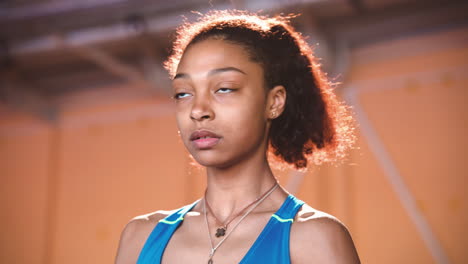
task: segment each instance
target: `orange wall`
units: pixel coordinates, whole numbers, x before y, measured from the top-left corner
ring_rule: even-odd
[[[468,255],[464,247],[468,242],[468,232],[464,225],[468,219],[468,198],[465,189],[467,165],[466,160],[468,142],[466,138],[468,118],[466,105],[468,78],[468,27],[437,34],[426,34],[417,38],[403,39],[371,46],[354,52],[353,57],[354,62],[348,86],[355,89],[361,89],[360,101],[369,119],[414,198],[419,209],[425,217],[452,263],[468,263]],[[362,257],[370,263],[435,263],[432,259],[413,223],[405,212],[395,193],[365,144],[361,144],[363,153],[353,161],[358,164],[352,174],[355,180],[354,199],[353,226]]]
[[[95,102],[114,96],[110,88],[109,93],[97,98],[95,94],[83,95],[76,104],[68,104],[55,125],[24,114],[10,112],[4,107],[0,109],[0,203],[2,215],[0,223],[4,230],[0,240],[0,263],[112,263],[116,251],[120,232],[128,220],[134,216],[159,209],[174,209],[202,196],[205,181],[202,170],[188,166],[189,160],[182,144],[179,140],[170,102],[157,97],[121,98],[113,103],[83,105],[79,103],[92,98]],[[344,85],[347,89],[359,90],[359,103],[389,154],[452,263],[468,263],[468,256],[463,250],[468,234],[463,224],[468,222],[467,197],[464,187],[466,171],[467,142],[466,136],[467,110],[464,106],[467,97],[468,41],[468,27],[444,32],[437,32],[380,43],[353,50],[350,70]],[[346,164],[339,167],[328,165],[315,168],[304,177],[297,194],[312,206],[334,214],[344,221],[352,232],[363,263],[434,263],[416,228],[399,201],[365,136],[359,132],[358,149],[352,151]],[[290,177],[288,171],[279,173],[281,181],[286,185]]]

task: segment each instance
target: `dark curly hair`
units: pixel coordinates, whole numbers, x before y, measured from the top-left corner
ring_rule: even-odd
[[[321,69],[304,37],[288,23],[292,16],[277,16],[272,18],[237,10],[226,10],[224,11],[212,11],[200,17],[195,23],[183,23],[177,30],[171,56],[163,64],[173,78],[178,64],[184,52],[190,45],[211,38],[217,38],[243,46],[248,53],[251,60],[258,63],[263,67],[266,89],[271,89],[277,85],[284,85],[287,94],[284,112],[277,118],[273,120],[269,131],[270,153],[298,169],[306,168],[309,160],[316,164],[324,162],[334,162],[346,156],[346,152],[355,142],[354,128],[355,124],[348,107],[337,99],[332,86]]]

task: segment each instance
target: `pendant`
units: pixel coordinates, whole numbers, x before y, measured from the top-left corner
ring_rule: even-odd
[[[208,264],[213,264],[213,261],[211,257],[208,261]]]
[[[217,237],[224,236],[226,231],[226,228],[224,227],[220,227],[222,228],[218,228],[215,235]]]

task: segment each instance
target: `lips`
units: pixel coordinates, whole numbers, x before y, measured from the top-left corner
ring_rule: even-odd
[[[190,139],[192,141],[201,139],[206,138],[220,138],[220,136],[210,131],[206,130],[198,130],[191,134]]]
[[[218,135],[210,131],[206,130],[199,130],[191,134],[190,139],[196,148],[201,149],[208,149],[214,147],[219,141],[221,137],[221,136]]]

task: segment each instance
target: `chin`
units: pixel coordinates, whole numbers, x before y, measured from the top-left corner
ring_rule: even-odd
[[[212,153],[198,153],[196,154],[191,154],[193,159],[200,165],[205,167],[224,168],[228,167],[234,163],[232,160],[228,159],[227,160],[225,155],[223,155]]]

